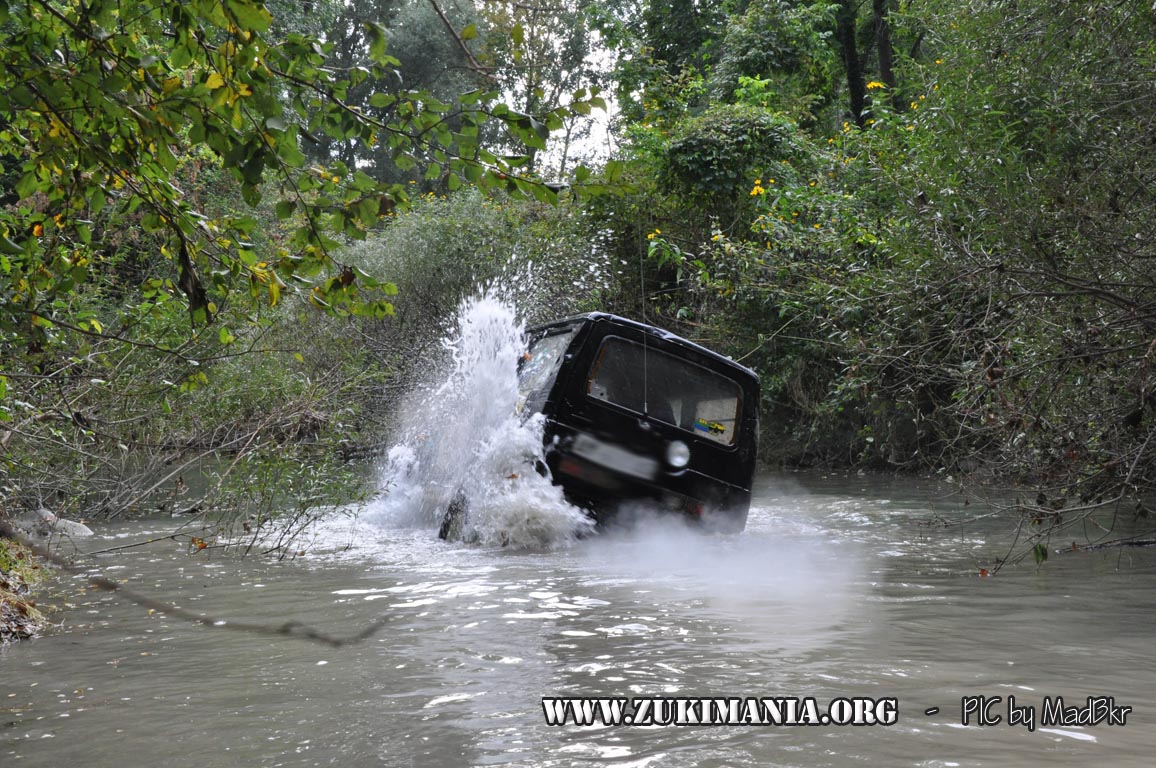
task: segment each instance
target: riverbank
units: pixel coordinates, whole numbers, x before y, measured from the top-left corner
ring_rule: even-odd
[[[9,538],[0,537],[0,645],[16,640],[27,639],[36,635],[46,623],[46,619],[36,606],[34,586],[41,581],[43,574],[42,568],[27,548]]]

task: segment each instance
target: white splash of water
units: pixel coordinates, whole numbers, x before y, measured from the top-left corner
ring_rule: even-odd
[[[415,396],[403,415],[402,441],[390,449],[383,472],[384,498],[369,515],[372,520],[399,525],[440,526],[451,503],[464,500],[467,514],[459,535],[466,541],[517,547],[549,547],[568,542],[593,528],[585,513],[564,501],[561,490],[533,468],[542,457],[543,418],[538,414],[523,420],[516,412],[518,397],[516,362],[524,350],[524,329],[511,305],[491,289],[460,304],[456,325],[444,342],[448,355],[444,379]]]

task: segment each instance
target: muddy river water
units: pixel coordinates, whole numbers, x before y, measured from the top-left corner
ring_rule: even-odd
[[[1015,525],[1000,515],[950,529],[925,524],[937,516],[954,521],[976,512],[935,484],[872,478],[775,475],[762,476],[747,532],[737,536],[703,536],[668,525],[645,526],[628,534],[588,538],[553,549],[447,544],[428,526],[394,526],[339,519],[319,529],[301,557],[284,561],[199,553],[168,541],[100,557],[93,569],[147,593],[221,618],[274,623],[296,618],[340,635],[387,616],[381,631],[362,643],[340,648],[198,627],[85,588],[80,578],[56,579],[59,626],[44,637],[0,650],[0,765],[9,766],[583,766],[1151,766],[1156,752],[1156,551],[1140,549],[1054,554],[1041,569],[1029,560],[985,579],[978,569],[1006,551]],[[893,698],[898,712],[888,725],[547,725],[542,697],[813,699],[822,712],[839,697]],[[1110,697],[1127,724],[1042,722],[1044,703],[1084,706],[1089,697]],[[173,527],[171,520],[105,526],[82,548],[92,550],[150,538]],[[1032,708],[1035,727],[1008,723],[1008,700],[1022,717]],[[964,699],[975,708],[963,725]],[[981,726],[982,711],[1000,723]]]

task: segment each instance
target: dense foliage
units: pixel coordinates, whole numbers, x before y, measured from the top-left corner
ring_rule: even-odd
[[[524,149],[543,149],[550,130],[602,103],[589,88],[526,113],[504,104],[493,80],[466,45],[479,32],[434,2],[377,8],[319,3],[314,12],[252,0],[161,2],[139,7],[104,1],[36,0],[0,4],[4,67],[0,70],[0,365],[1,515],[44,505],[84,517],[156,510],[204,512],[206,505],[280,507],[286,495],[316,507],[316,499],[347,501],[350,471],[332,463],[364,446],[373,427],[365,412],[392,371],[359,340],[357,323],[391,317],[397,284],[338,257],[345,244],[362,241],[408,207],[420,185],[450,191],[472,185],[495,194],[553,202],[557,194],[525,169]],[[415,38],[397,43],[416,79],[387,48],[400,21],[457,53],[465,69],[449,82],[417,67],[428,58]],[[207,486],[192,477],[216,456]]]
[[[1142,515],[1156,485],[1156,294],[1155,11],[1146,4],[1098,2],[719,0],[529,3],[396,0],[317,4],[165,1],[129,15],[105,0],[0,3],[5,66],[0,75],[0,349],[0,432],[6,503],[15,509],[50,499],[84,514],[180,506],[185,470],[217,455],[216,499],[274,511],[290,496],[305,510],[351,486],[343,458],[365,453],[388,421],[392,388],[430,351],[447,313],[475,283],[537,265],[522,311],[609,308],[665,325],[731,353],[763,375],[765,457],[772,463],[893,468],[1030,486],[1018,504],[1037,559],[1048,537],[1100,510]],[[616,93],[615,156],[600,169],[572,168],[603,84]],[[552,171],[571,189],[560,202],[540,174]]]
[[[1145,515],[1156,481],[1156,380],[1151,367],[1156,326],[1154,117],[1154,10],[1134,4],[1018,2],[828,4],[751,0],[706,45],[720,57],[684,61],[675,79],[667,72],[639,84],[626,144],[641,179],[629,204],[610,207],[622,251],[646,255],[649,311],[733,353],[763,373],[769,460],[791,463],[889,467],[1028,484],[1019,503],[1036,559],[1046,556],[1047,539],[1099,512]],[[643,34],[623,58],[629,74],[637,73],[639,57],[658,51]]]

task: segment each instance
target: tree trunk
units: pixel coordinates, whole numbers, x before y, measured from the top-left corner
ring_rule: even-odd
[[[896,87],[896,81],[894,72],[893,49],[887,16],[888,12],[888,0],[873,0],[875,40],[877,49],[881,80],[887,87],[892,99],[893,107],[898,111],[901,107],[900,99]]]
[[[836,38],[840,45],[847,78],[850,113],[858,126],[862,128],[866,89],[856,41],[856,7],[850,0],[840,0],[836,20]]]

